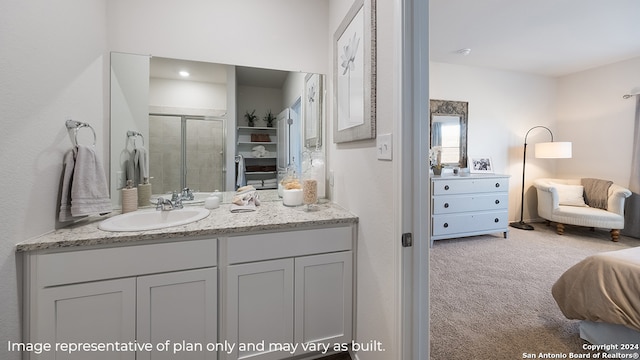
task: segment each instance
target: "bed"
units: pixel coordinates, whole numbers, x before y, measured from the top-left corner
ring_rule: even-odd
[[[552,287],[552,294],[562,313],[569,319],[583,320],[580,325],[580,337],[592,344],[599,345],[630,343],[637,346],[629,346],[625,349],[617,348],[612,352],[629,353],[637,353],[640,342],[640,246],[628,249],[605,252],[589,256],[567,270]]]

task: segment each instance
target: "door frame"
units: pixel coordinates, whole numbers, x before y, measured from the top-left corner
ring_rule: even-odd
[[[396,130],[400,137],[399,151],[401,158],[397,165],[397,173],[401,174],[396,191],[401,202],[399,216],[396,221],[400,229],[399,237],[404,233],[411,233],[413,242],[411,247],[402,247],[400,258],[400,289],[397,293],[401,298],[399,302],[398,317],[400,321],[400,337],[397,341],[401,348],[403,360],[429,359],[429,300],[428,296],[429,282],[430,207],[428,200],[430,196],[430,177],[427,163],[430,133],[429,110],[429,35],[428,30],[429,0],[399,0],[400,35],[398,52],[401,54],[398,66],[400,74],[399,99],[399,123]]]

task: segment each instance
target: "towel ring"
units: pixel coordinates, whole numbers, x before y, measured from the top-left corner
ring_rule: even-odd
[[[77,121],[73,120],[67,120],[66,122],[66,126],[68,130],[74,130],[74,134],[73,141],[75,146],[78,146],[78,140],[77,138],[78,130],[84,127],[87,127],[92,131],[93,135],[93,142],[92,146],[94,146],[95,148],[97,138],[96,135],[95,130],[87,123]]]
[[[135,148],[136,146],[135,139],[136,137],[140,137],[142,140],[142,146],[145,146],[144,137],[141,132],[133,131],[130,130],[126,132],[128,137],[133,137],[134,145]]]

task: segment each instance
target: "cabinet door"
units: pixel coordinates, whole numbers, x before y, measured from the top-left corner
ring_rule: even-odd
[[[207,344],[215,344],[217,340],[217,268],[207,268],[196,270],[175,272],[146,276],[142,276],[137,279],[137,334],[138,342],[154,344],[154,352],[141,352],[137,353],[137,359],[156,360],[169,359],[196,360],[217,360],[217,352],[207,351]],[[170,348],[166,351],[157,351],[156,344],[170,342]],[[174,354],[174,343],[176,350],[182,350]]]
[[[295,259],[295,342],[299,344],[306,343],[325,343],[332,347],[334,343],[344,343],[352,341],[352,293],[353,289],[352,274],[352,251],[302,257]],[[303,349],[299,348],[297,354],[304,353]]]
[[[286,358],[290,354],[270,350],[270,343],[293,343],[293,259],[282,259],[229,266],[227,270],[226,309],[226,317],[227,327],[226,340],[236,345],[228,359],[256,359],[265,360]]]
[[[56,343],[66,344],[75,343],[90,343],[103,344],[119,342],[126,343],[135,341],[135,278],[130,278],[69,285],[42,289],[39,294],[38,309],[39,324],[37,330],[36,340],[32,339],[31,342],[42,342],[51,343],[53,348]],[[38,355],[33,354],[31,359],[45,359],[68,360],[75,359],[110,360],[114,359],[125,360],[135,360],[135,352],[83,351],[70,352],[60,351],[56,352],[52,351]]]

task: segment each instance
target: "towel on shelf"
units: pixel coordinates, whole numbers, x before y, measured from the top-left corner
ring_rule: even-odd
[[[257,158],[260,158],[265,157],[269,155],[269,151],[267,151],[265,147],[261,145],[259,145],[252,148],[252,155]]]
[[[135,180],[133,185],[136,186],[139,184],[143,184],[144,179],[148,179],[149,177],[148,165],[147,156],[147,152],[145,148],[141,146],[137,146],[134,150],[133,159]]]
[[[263,180],[263,185],[267,186],[270,185],[276,185],[277,183],[277,179],[273,178],[274,179],[267,179]]]
[[[232,200],[230,207],[230,211],[233,213],[248,212],[257,210],[256,207],[260,205],[260,202],[258,194],[255,188],[251,185],[247,185],[238,189]]]
[[[106,177],[101,163],[92,147],[83,145],[79,145],[71,150],[65,155],[61,202],[59,218],[61,222],[69,221],[81,217],[96,214],[103,214],[110,213],[112,209]]]
[[[255,186],[256,185],[261,186],[263,185],[263,181],[261,180],[247,180],[247,185],[251,185]]]
[[[236,184],[239,188],[244,186],[246,185],[245,168],[244,161],[244,157],[241,155],[239,155],[235,158],[239,159],[237,161],[237,175]]]

